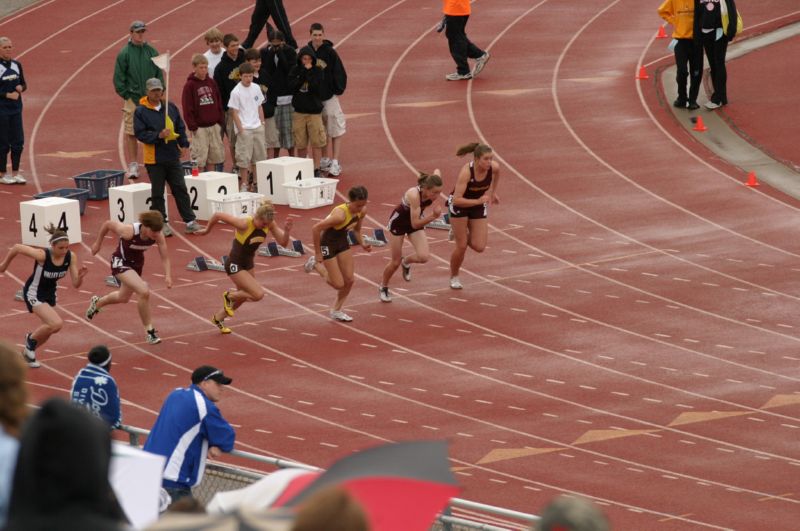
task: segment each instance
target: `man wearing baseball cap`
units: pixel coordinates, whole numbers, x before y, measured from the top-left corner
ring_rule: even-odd
[[[117,385],[114,378],[110,375],[112,356],[108,348],[103,345],[97,345],[90,350],[87,357],[89,362],[85,367],[81,369],[74,379],[70,393],[71,401],[88,409],[92,414],[105,421],[111,429],[119,428],[121,424],[121,418],[120,397]]]
[[[145,451],[164,456],[166,460],[162,485],[174,502],[183,497],[191,496],[191,488],[199,484],[202,479],[207,457],[215,458],[233,449],[235,434],[233,427],[223,418],[216,404],[221,400],[224,388],[233,382],[222,370],[204,364],[193,371],[189,388],[177,388],[168,395],[144,446]]]

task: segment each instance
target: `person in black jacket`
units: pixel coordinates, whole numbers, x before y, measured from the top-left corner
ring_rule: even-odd
[[[272,41],[273,35],[267,19],[271,17],[278,30],[282,32],[288,45],[295,49],[297,48],[297,44],[291,32],[291,28],[283,4],[283,0],[256,0],[256,4],[252,13],[250,26],[248,34],[242,45],[244,48],[249,49],[254,45],[262,29],[266,26],[269,41]]]
[[[323,25],[319,23],[315,23],[310,26],[310,33],[311,39],[309,43],[316,55],[318,64],[322,66],[324,73],[324,81],[322,87],[322,96],[324,107],[322,115],[329,141],[323,149],[323,156],[320,163],[320,170],[334,176],[339,176],[341,172],[341,166],[339,160],[341,137],[346,133],[346,123],[345,116],[338,99],[345,91],[347,82],[347,75],[342,62],[331,41],[325,38]]]
[[[738,14],[734,0],[695,0],[694,33],[695,44],[704,48],[708,61],[713,89],[713,93],[709,101],[705,103],[706,108],[712,110],[728,104],[727,89],[727,72],[725,63],[728,43],[736,37]],[[724,11],[728,13],[725,20]]]
[[[323,68],[317,63],[317,59],[312,47],[308,46],[302,48],[298,54],[297,62],[290,72],[289,77],[289,87],[292,93],[294,143],[299,157],[306,157],[308,144],[311,144],[316,177],[320,176],[320,161],[322,149],[327,141],[326,133],[322,119],[323,104],[322,95],[324,79]]]
[[[240,81],[239,66],[245,62],[245,53],[239,46],[239,38],[234,34],[230,33],[223,36],[223,45],[226,51],[214,71],[214,79],[219,89],[225,114],[225,133],[228,137],[230,154],[235,167],[235,154],[236,132],[234,120],[228,108],[228,104],[231,92]]]
[[[285,43],[284,36],[280,30],[276,30],[271,39],[270,45],[261,50],[262,66],[268,80],[268,99],[275,108],[275,123],[278,133],[278,142],[281,148],[287,150],[290,157],[295,155],[293,132],[293,119],[292,92],[289,87],[289,74],[297,59],[296,51]],[[275,155],[279,156],[279,149]]]

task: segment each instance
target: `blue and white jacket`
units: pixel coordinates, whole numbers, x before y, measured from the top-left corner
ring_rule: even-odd
[[[122,419],[120,405],[120,398],[117,385],[114,379],[107,370],[97,365],[90,363],[77,374],[73,382],[70,395],[71,401],[87,408],[91,413],[105,421],[113,429],[118,428],[121,424]]]
[[[21,85],[24,93],[27,88],[21,64],[17,61],[13,60],[0,60],[0,115],[7,116],[14,115],[22,112],[22,97],[15,100],[6,98],[6,93],[11,93],[16,91],[16,86]]]
[[[143,450],[167,457],[163,477],[163,486],[169,488],[190,488],[200,483],[203,477],[209,446],[215,446],[228,453],[233,449],[235,438],[235,430],[222,416],[217,406],[209,400],[198,386],[191,385],[187,388],[179,388],[172,391],[165,401],[144,446]]]

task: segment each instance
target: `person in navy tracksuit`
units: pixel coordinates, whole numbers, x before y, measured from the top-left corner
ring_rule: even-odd
[[[6,37],[0,37],[0,181],[4,184],[25,184],[26,180],[19,171],[24,142],[24,134],[22,118],[22,94],[27,88],[21,63],[12,59],[12,41]],[[11,174],[6,174],[6,165],[9,152],[11,156]]]
[[[120,396],[116,382],[110,374],[112,358],[111,352],[105,345],[97,345],[90,350],[87,356],[89,363],[79,371],[73,381],[70,396],[71,401],[86,408],[89,412],[106,422],[112,430],[121,427],[121,419]]]

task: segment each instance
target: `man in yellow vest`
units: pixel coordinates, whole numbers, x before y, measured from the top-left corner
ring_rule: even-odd
[[[693,38],[694,14],[695,9],[694,0],[665,0],[658,9],[658,15],[673,27],[673,42],[670,46],[674,52],[676,65],[677,99],[672,103],[675,107],[693,110],[698,109],[697,99],[702,79],[703,63],[703,50],[701,45],[696,45]],[[689,90],[687,95],[687,78],[689,82]]]
[[[470,41],[466,35],[465,28],[471,12],[470,0],[443,0],[443,12],[445,16],[446,32],[450,52],[457,66],[456,72],[446,75],[446,79],[450,81],[468,80],[477,76],[488,62],[490,55],[488,51],[483,51]],[[470,71],[468,59],[475,59],[474,66]]]

